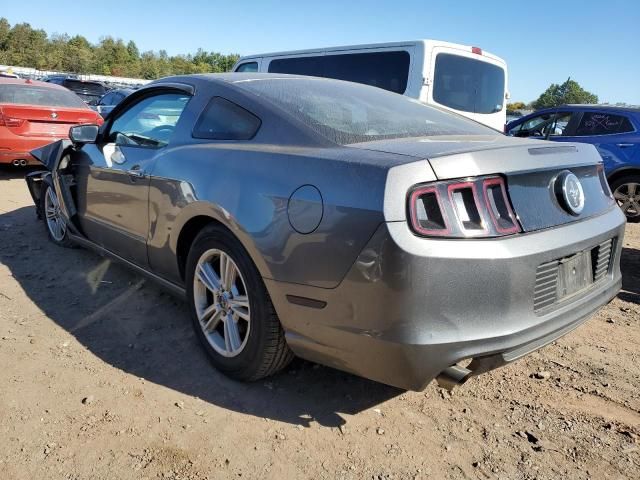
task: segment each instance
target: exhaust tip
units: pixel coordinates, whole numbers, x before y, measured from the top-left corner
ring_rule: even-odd
[[[27,165],[27,160],[23,159],[21,159],[20,162],[20,166],[24,167],[25,166]]]
[[[441,388],[445,388],[446,390],[451,391],[457,386],[464,384],[471,376],[473,372],[466,368],[457,365],[453,365],[442,371],[436,378],[437,383]]]

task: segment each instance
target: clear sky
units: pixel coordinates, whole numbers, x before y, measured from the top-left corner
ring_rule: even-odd
[[[554,0],[520,1],[342,0],[261,0],[182,0],[135,1],[109,0],[104,2],[56,0],[0,0],[0,14],[12,23],[27,22],[50,33],[82,34],[94,43],[106,35],[135,41],[141,51],[166,49],[170,54],[195,52],[199,47],[210,51],[245,54],[326,46],[431,38],[478,46],[506,59],[509,70],[509,87],[513,100],[529,101],[534,99],[551,83],[560,83],[570,77],[600,97],[600,101],[640,104],[640,0]]]

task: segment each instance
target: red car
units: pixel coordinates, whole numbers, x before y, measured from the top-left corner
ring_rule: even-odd
[[[61,86],[37,81],[7,78],[0,78],[0,164],[11,164],[21,166],[37,162],[29,152],[39,147],[68,137],[70,127],[79,124],[103,124],[102,116],[92,110],[74,93]]]

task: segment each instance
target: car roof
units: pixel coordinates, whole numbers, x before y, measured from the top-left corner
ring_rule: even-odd
[[[10,78],[0,77],[0,84],[10,84],[19,85],[36,86],[54,89],[58,89],[67,90],[67,89],[59,85],[41,81],[28,79]]]
[[[640,106],[622,106],[599,104],[566,104],[557,108],[568,107],[579,109],[597,109],[610,110],[629,111],[639,113],[640,111]]]
[[[531,113],[526,116],[533,115],[539,113],[559,109],[586,110],[599,110],[622,111],[640,113],[640,106],[621,106],[601,104],[564,104],[554,107],[548,107],[542,108]]]

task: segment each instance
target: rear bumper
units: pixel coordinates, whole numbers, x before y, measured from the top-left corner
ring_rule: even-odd
[[[618,208],[613,207],[603,215],[557,228],[499,239],[483,240],[428,240],[413,236],[404,222],[392,222],[381,225],[340,285],[334,289],[324,289],[265,280],[292,349],[302,357],[402,388],[421,390],[444,369],[462,360],[483,358],[482,371],[510,362],[556,339],[579,325],[616,295],[621,285],[619,261],[624,231],[624,218]],[[536,313],[533,305],[536,271],[538,265],[592,248],[611,238],[617,238],[607,275],[587,290],[568,300]],[[310,298],[323,302],[307,306],[291,303],[287,295]]]
[[[28,165],[35,165],[40,163],[28,152],[16,152],[12,151],[0,150],[0,164],[12,164],[16,160],[25,160]]]
[[[7,131],[7,129],[0,127],[0,164],[9,164],[16,160],[24,159],[30,164],[36,165],[40,163],[29,153],[33,150],[62,139],[59,137],[48,136],[42,137],[30,137],[15,135]]]

